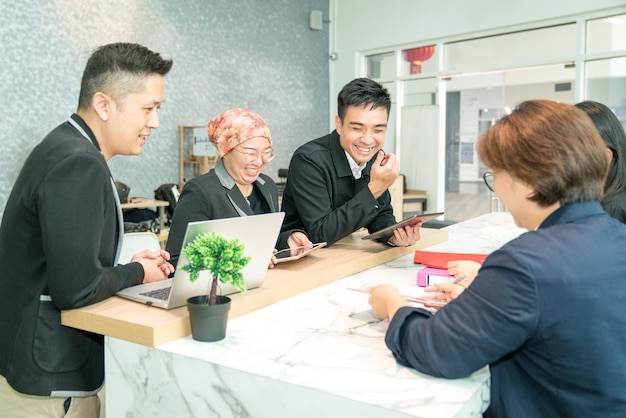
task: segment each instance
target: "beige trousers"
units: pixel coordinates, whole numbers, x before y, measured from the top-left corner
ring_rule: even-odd
[[[17,392],[9,385],[4,377],[0,375],[0,417],[5,418],[33,418],[38,417],[45,418],[99,418],[100,414],[100,400],[97,395],[86,397],[73,397],[68,411],[65,414],[64,405],[66,398],[58,398],[42,396],[28,395]]]

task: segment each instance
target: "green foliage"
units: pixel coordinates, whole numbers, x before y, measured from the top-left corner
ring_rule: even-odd
[[[203,269],[211,272],[214,283],[218,280],[223,283],[227,283],[232,285],[241,292],[246,292],[245,282],[241,270],[249,263],[251,257],[243,255],[244,245],[237,239],[229,240],[214,232],[198,235],[193,241],[187,244],[183,250],[183,254],[188,257],[190,263],[182,266],[183,270],[190,272],[190,281],[195,282]]]

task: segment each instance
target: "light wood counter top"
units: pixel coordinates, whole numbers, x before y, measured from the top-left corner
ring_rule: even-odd
[[[360,239],[365,235],[365,231],[356,232],[327,248],[323,248],[297,261],[282,263],[269,270],[263,284],[258,288],[242,293],[229,295],[233,301],[229,315],[231,319],[304,292],[343,278],[421,249],[446,241],[448,237],[447,230],[421,228],[421,240],[411,247],[387,247],[379,243]],[[82,308],[62,312],[62,323],[68,326],[153,347],[189,335],[191,331],[186,306],[170,310],[153,307],[115,296],[102,302]]]

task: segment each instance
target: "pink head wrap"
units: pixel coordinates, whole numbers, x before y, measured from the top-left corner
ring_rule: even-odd
[[[208,136],[210,141],[216,148],[220,158],[229,152],[235,147],[243,142],[256,137],[264,137],[272,144],[271,134],[264,120],[256,113],[250,110],[241,108],[235,108],[226,111],[212,119],[207,126]]]

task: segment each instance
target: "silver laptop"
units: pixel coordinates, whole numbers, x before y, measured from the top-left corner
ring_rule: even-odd
[[[251,261],[245,266],[242,272],[248,290],[260,286],[265,278],[273,251],[278,238],[284,216],[283,212],[194,222],[188,224],[181,249],[201,233],[216,232],[229,239],[238,238],[244,245],[244,254],[251,257]],[[188,258],[181,252],[173,278],[162,281],[132,286],[119,291],[117,295],[154,306],[171,309],[185,305],[189,297],[208,294],[212,278],[210,272],[202,272],[193,284],[189,279],[189,273],[180,267],[188,263]],[[232,285],[219,283],[218,295],[226,295],[238,292]]]

